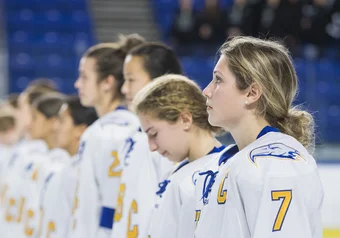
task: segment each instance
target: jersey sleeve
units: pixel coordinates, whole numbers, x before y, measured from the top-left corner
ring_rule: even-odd
[[[98,237],[110,237],[113,224],[113,220],[117,203],[117,201],[123,168],[123,164],[128,152],[125,147],[128,136],[131,132],[128,127],[114,126],[111,130],[110,134],[101,135],[101,144],[99,153],[101,158],[95,160],[95,172],[98,184],[100,196],[100,209],[99,232]]]
[[[274,238],[297,237],[305,238],[310,237],[322,237],[321,223],[318,219],[321,205],[323,194],[322,188],[316,172],[297,175],[298,176],[290,175],[288,176],[283,173],[279,177],[277,172],[274,177],[269,173],[264,173],[258,178],[253,174],[244,175],[237,181],[239,192],[239,198],[243,203],[243,208],[250,235],[252,238],[272,237]],[[222,232],[222,237],[228,234],[228,229]]]
[[[180,219],[181,211],[181,205],[178,181],[172,179],[166,187],[166,190],[160,199],[158,204],[152,215],[150,226],[149,235],[152,237],[162,237],[166,238],[177,237],[178,229],[178,219]]]
[[[84,135],[80,144],[78,153],[79,157],[79,170],[77,187],[75,193],[73,211],[73,219],[71,227],[70,237],[75,238],[86,237],[91,238],[95,238],[97,233],[99,221],[98,209],[99,203],[98,195],[99,193],[94,171],[95,171],[94,164],[95,159],[100,159],[100,154],[98,154],[98,144],[94,142],[96,142],[96,138],[87,132],[86,137]],[[97,157],[93,156],[97,153]]]
[[[194,237],[195,223],[195,209],[196,205],[195,200],[195,194],[193,193],[189,193],[184,185],[181,185],[179,189],[180,189],[180,198],[182,202],[182,205],[180,210],[178,226],[177,232],[177,236],[175,237],[179,238]],[[188,179],[191,179],[191,175],[190,178]]]

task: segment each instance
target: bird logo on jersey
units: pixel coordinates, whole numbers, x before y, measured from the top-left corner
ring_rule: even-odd
[[[44,184],[41,190],[40,197],[40,201],[43,201],[47,186],[50,181],[54,175],[54,174],[52,171],[45,179]]]
[[[33,162],[29,163],[26,167],[26,171],[30,171],[33,167]]]
[[[282,143],[274,143],[266,145],[253,149],[249,154],[249,158],[252,163],[257,166],[257,158],[266,158],[270,157],[282,160],[300,160],[303,158],[300,153],[299,151]]]
[[[126,138],[125,144],[123,148],[124,152],[125,151],[124,163],[127,167],[129,165],[128,162],[129,157],[130,159],[130,153],[133,151],[135,143],[136,143],[132,138],[128,138],[127,140]]]
[[[156,193],[156,195],[159,195],[157,196],[162,197],[162,195],[166,190],[166,188],[170,182],[170,180],[164,180],[163,182],[159,183],[159,189]]]
[[[201,200],[203,200],[203,204],[206,205],[207,205],[209,201],[208,196],[209,198],[209,192],[210,194],[213,185],[215,181],[216,176],[218,172],[219,171],[213,172],[212,170],[208,170],[208,171],[200,173],[198,174],[201,176],[206,176],[204,181],[202,193],[202,197]]]
[[[14,153],[12,154],[14,155],[12,155],[8,164],[11,168],[12,167],[19,156],[20,155],[16,152]]]
[[[82,155],[85,149],[85,141],[82,141],[79,146],[78,151],[78,156],[80,160],[82,159]]]

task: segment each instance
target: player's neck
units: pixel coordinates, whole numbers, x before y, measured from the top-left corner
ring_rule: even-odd
[[[76,142],[69,145],[69,148],[66,149],[68,153],[69,153],[71,157],[76,155],[78,153],[79,141],[76,141]]]
[[[50,135],[45,138],[44,139],[44,140],[47,145],[49,150],[54,149],[55,147],[55,139],[52,133]]]
[[[99,104],[95,106],[95,109],[99,118],[105,115],[110,112],[114,111],[120,104],[121,106],[122,101],[119,99],[112,100],[110,97],[107,97],[103,99],[102,100]]]
[[[260,117],[252,116],[254,117],[243,118],[243,121],[233,128],[230,128],[229,130],[231,134],[239,149],[240,150],[241,150],[256,140],[257,137],[263,128],[269,124],[264,118]]]
[[[196,160],[202,157],[207,155],[214,147],[220,147],[222,144],[210,133],[206,131],[199,129],[197,129],[197,131],[191,135],[190,140],[190,147],[189,151],[188,160],[191,162]]]

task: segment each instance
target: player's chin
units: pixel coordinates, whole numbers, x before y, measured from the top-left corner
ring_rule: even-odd
[[[211,113],[209,113],[208,120],[209,124],[211,124],[213,126],[219,127],[221,126],[219,122],[218,118],[217,118]]]
[[[168,153],[165,155],[163,156],[165,157],[170,161],[176,163],[180,162],[181,160],[178,156],[174,156]]]
[[[88,107],[92,107],[93,106],[91,102],[86,98],[84,97],[80,97],[80,101],[82,105],[83,106]]]

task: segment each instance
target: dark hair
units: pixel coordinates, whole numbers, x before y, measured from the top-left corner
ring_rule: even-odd
[[[18,107],[18,102],[19,94],[13,93],[14,94],[9,94],[8,97],[7,102],[8,100],[9,105],[12,106],[12,107],[17,109]]]
[[[36,100],[34,101],[32,106],[35,108],[40,112],[47,118],[49,119],[50,118],[55,117],[58,115],[59,111],[65,100],[65,97],[61,94],[54,93],[52,94],[48,94],[40,97]]]
[[[67,109],[73,121],[74,125],[79,125],[84,124],[88,126],[89,126],[98,119],[98,117],[96,111],[92,108],[88,107],[84,107],[81,103],[79,97],[77,96],[71,95],[73,96],[68,96],[65,101],[66,106],[67,104]]]
[[[51,80],[49,79],[37,79],[33,81],[32,81],[24,91],[24,92],[27,96],[29,104],[32,105],[34,104],[32,103],[40,97],[49,93],[57,93],[58,91],[56,84]]]
[[[13,115],[7,115],[5,116],[0,116],[0,132],[5,132],[12,128],[14,128],[15,124],[15,119]]]
[[[144,42],[143,38],[137,34],[133,34],[125,36],[120,36],[119,42],[109,43],[101,43],[94,46],[90,48],[84,53],[83,57],[95,59],[96,63],[96,69],[98,76],[98,82],[103,80],[110,75],[113,75],[118,83],[118,88],[115,89],[118,98],[123,98],[123,95],[120,90],[124,82],[123,70],[123,66],[125,58],[129,50]]]
[[[182,74],[182,68],[178,58],[173,50],[167,46],[163,44],[154,42],[150,42],[148,43],[144,43],[132,49],[128,54],[129,55],[143,57],[144,67],[145,71],[149,74],[150,78],[153,79],[166,74]]]

